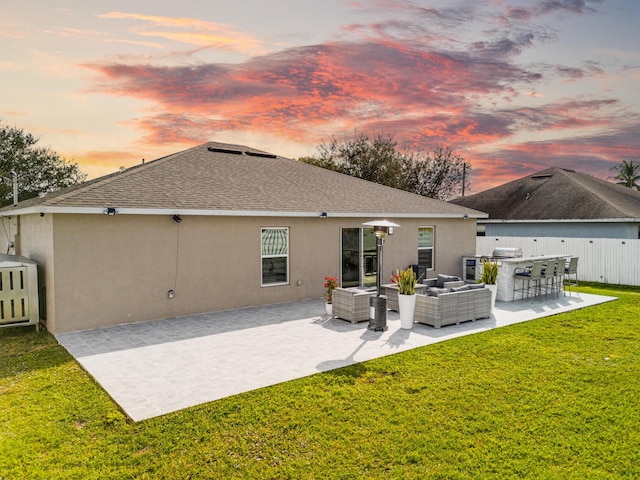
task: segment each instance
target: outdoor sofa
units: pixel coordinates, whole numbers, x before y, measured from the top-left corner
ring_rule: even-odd
[[[437,278],[423,279],[421,283],[417,284],[415,288],[416,294],[421,293],[425,293],[428,287],[453,288],[463,286],[464,282],[459,277],[447,275],[439,274]],[[398,298],[398,294],[399,290],[397,284],[387,284],[382,286],[387,299],[387,309],[395,311],[399,311]]]
[[[414,321],[432,326],[435,328],[483,318],[491,317],[491,291],[482,284],[469,284],[451,289],[431,287],[427,290],[427,294],[416,294],[416,302],[414,314]]]

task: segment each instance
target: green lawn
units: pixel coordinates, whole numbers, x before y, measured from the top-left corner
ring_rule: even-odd
[[[138,423],[128,420],[108,396],[49,334],[29,328],[0,328],[0,480],[16,479],[237,478],[374,478],[421,479],[508,478],[563,479],[640,478],[640,289],[598,285],[582,286],[581,291],[617,296],[619,301],[452,340],[243,394]]]

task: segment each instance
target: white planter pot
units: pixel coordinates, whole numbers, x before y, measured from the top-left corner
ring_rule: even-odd
[[[416,299],[416,295],[410,295],[398,294],[398,302],[401,326],[402,329],[411,329],[413,325],[414,321],[414,314]]]
[[[332,303],[325,303],[326,313],[326,314],[331,316],[333,315],[332,310]]]
[[[494,310],[497,293],[497,284],[486,284],[485,287],[491,290],[491,312],[493,313]]]

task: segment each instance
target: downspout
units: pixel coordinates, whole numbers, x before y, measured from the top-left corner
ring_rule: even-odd
[[[18,204],[18,185],[17,174],[14,169],[10,171],[10,172],[12,176],[13,190],[13,205],[15,208]]]
[[[20,230],[21,222],[21,215],[16,215],[16,228],[13,243],[12,241],[14,253],[16,255],[20,255],[21,253],[20,242],[20,236],[21,228]]]

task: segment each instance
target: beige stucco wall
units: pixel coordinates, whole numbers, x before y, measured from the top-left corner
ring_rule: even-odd
[[[54,222],[54,249],[56,253],[56,331],[61,332],[211,311],[311,298],[322,296],[322,279],[332,264],[337,274],[339,258],[339,238],[335,233],[332,239],[319,219],[278,219],[239,217],[232,218],[183,216],[183,221],[177,225],[169,216],[118,215],[112,217],[96,215],[56,215]],[[284,226],[290,228],[290,285],[261,287],[260,228],[267,226]],[[168,290],[176,291],[173,299],[168,298]]]
[[[462,276],[462,256],[471,253],[475,253],[476,221],[471,219],[403,219],[390,219],[402,227],[394,229],[394,234],[385,240],[383,257],[384,261],[383,283],[387,283],[391,272],[398,268],[405,268],[410,265],[417,263],[418,249],[418,227],[434,227],[435,231],[434,247],[435,251],[435,257],[434,268],[428,272],[428,278],[434,277],[441,273]]]
[[[1,229],[0,240],[0,252],[8,254],[14,254],[15,250],[11,246],[11,242],[16,242],[16,235],[18,227],[18,217],[0,217],[0,225]]]
[[[24,256],[38,263],[38,282],[40,287],[49,287],[39,289],[39,294],[46,296],[46,301],[40,301],[40,318],[44,320],[49,312],[49,308],[54,312],[55,297],[54,292],[55,284],[53,274],[54,270],[53,266],[54,262],[52,236],[52,215],[28,215],[20,216],[4,217],[0,218],[2,224],[3,234],[0,238],[0,248],[2,252]],[[10,242],[14,242],[14,249],[9,248]],[[55,322],[52,317],[51,323]]]
[[[33,258],[45,267],[47,287],[47,329],[56,333],[220,310],[323,297],[323,276],[340,274],[340,236],[342,227],[359,227],[371,218],[353,219],[329,218],[210,217],[184,215],[181,223],[175,223],[170,216],[48,214],[22,216],[20,254]],[[383,283],[387,283],[393,270],[417,263],[417,230],[419,226],[435,226],[436,267],[428,276],[440,273],[461,274],[461,255],[475,252],[475,220],[388,218],[401,226],[385,241]],[[290,227],[289,285],[261,287],[260,227]],[[168,290],[175,290],[174,298],[168,299]]]

